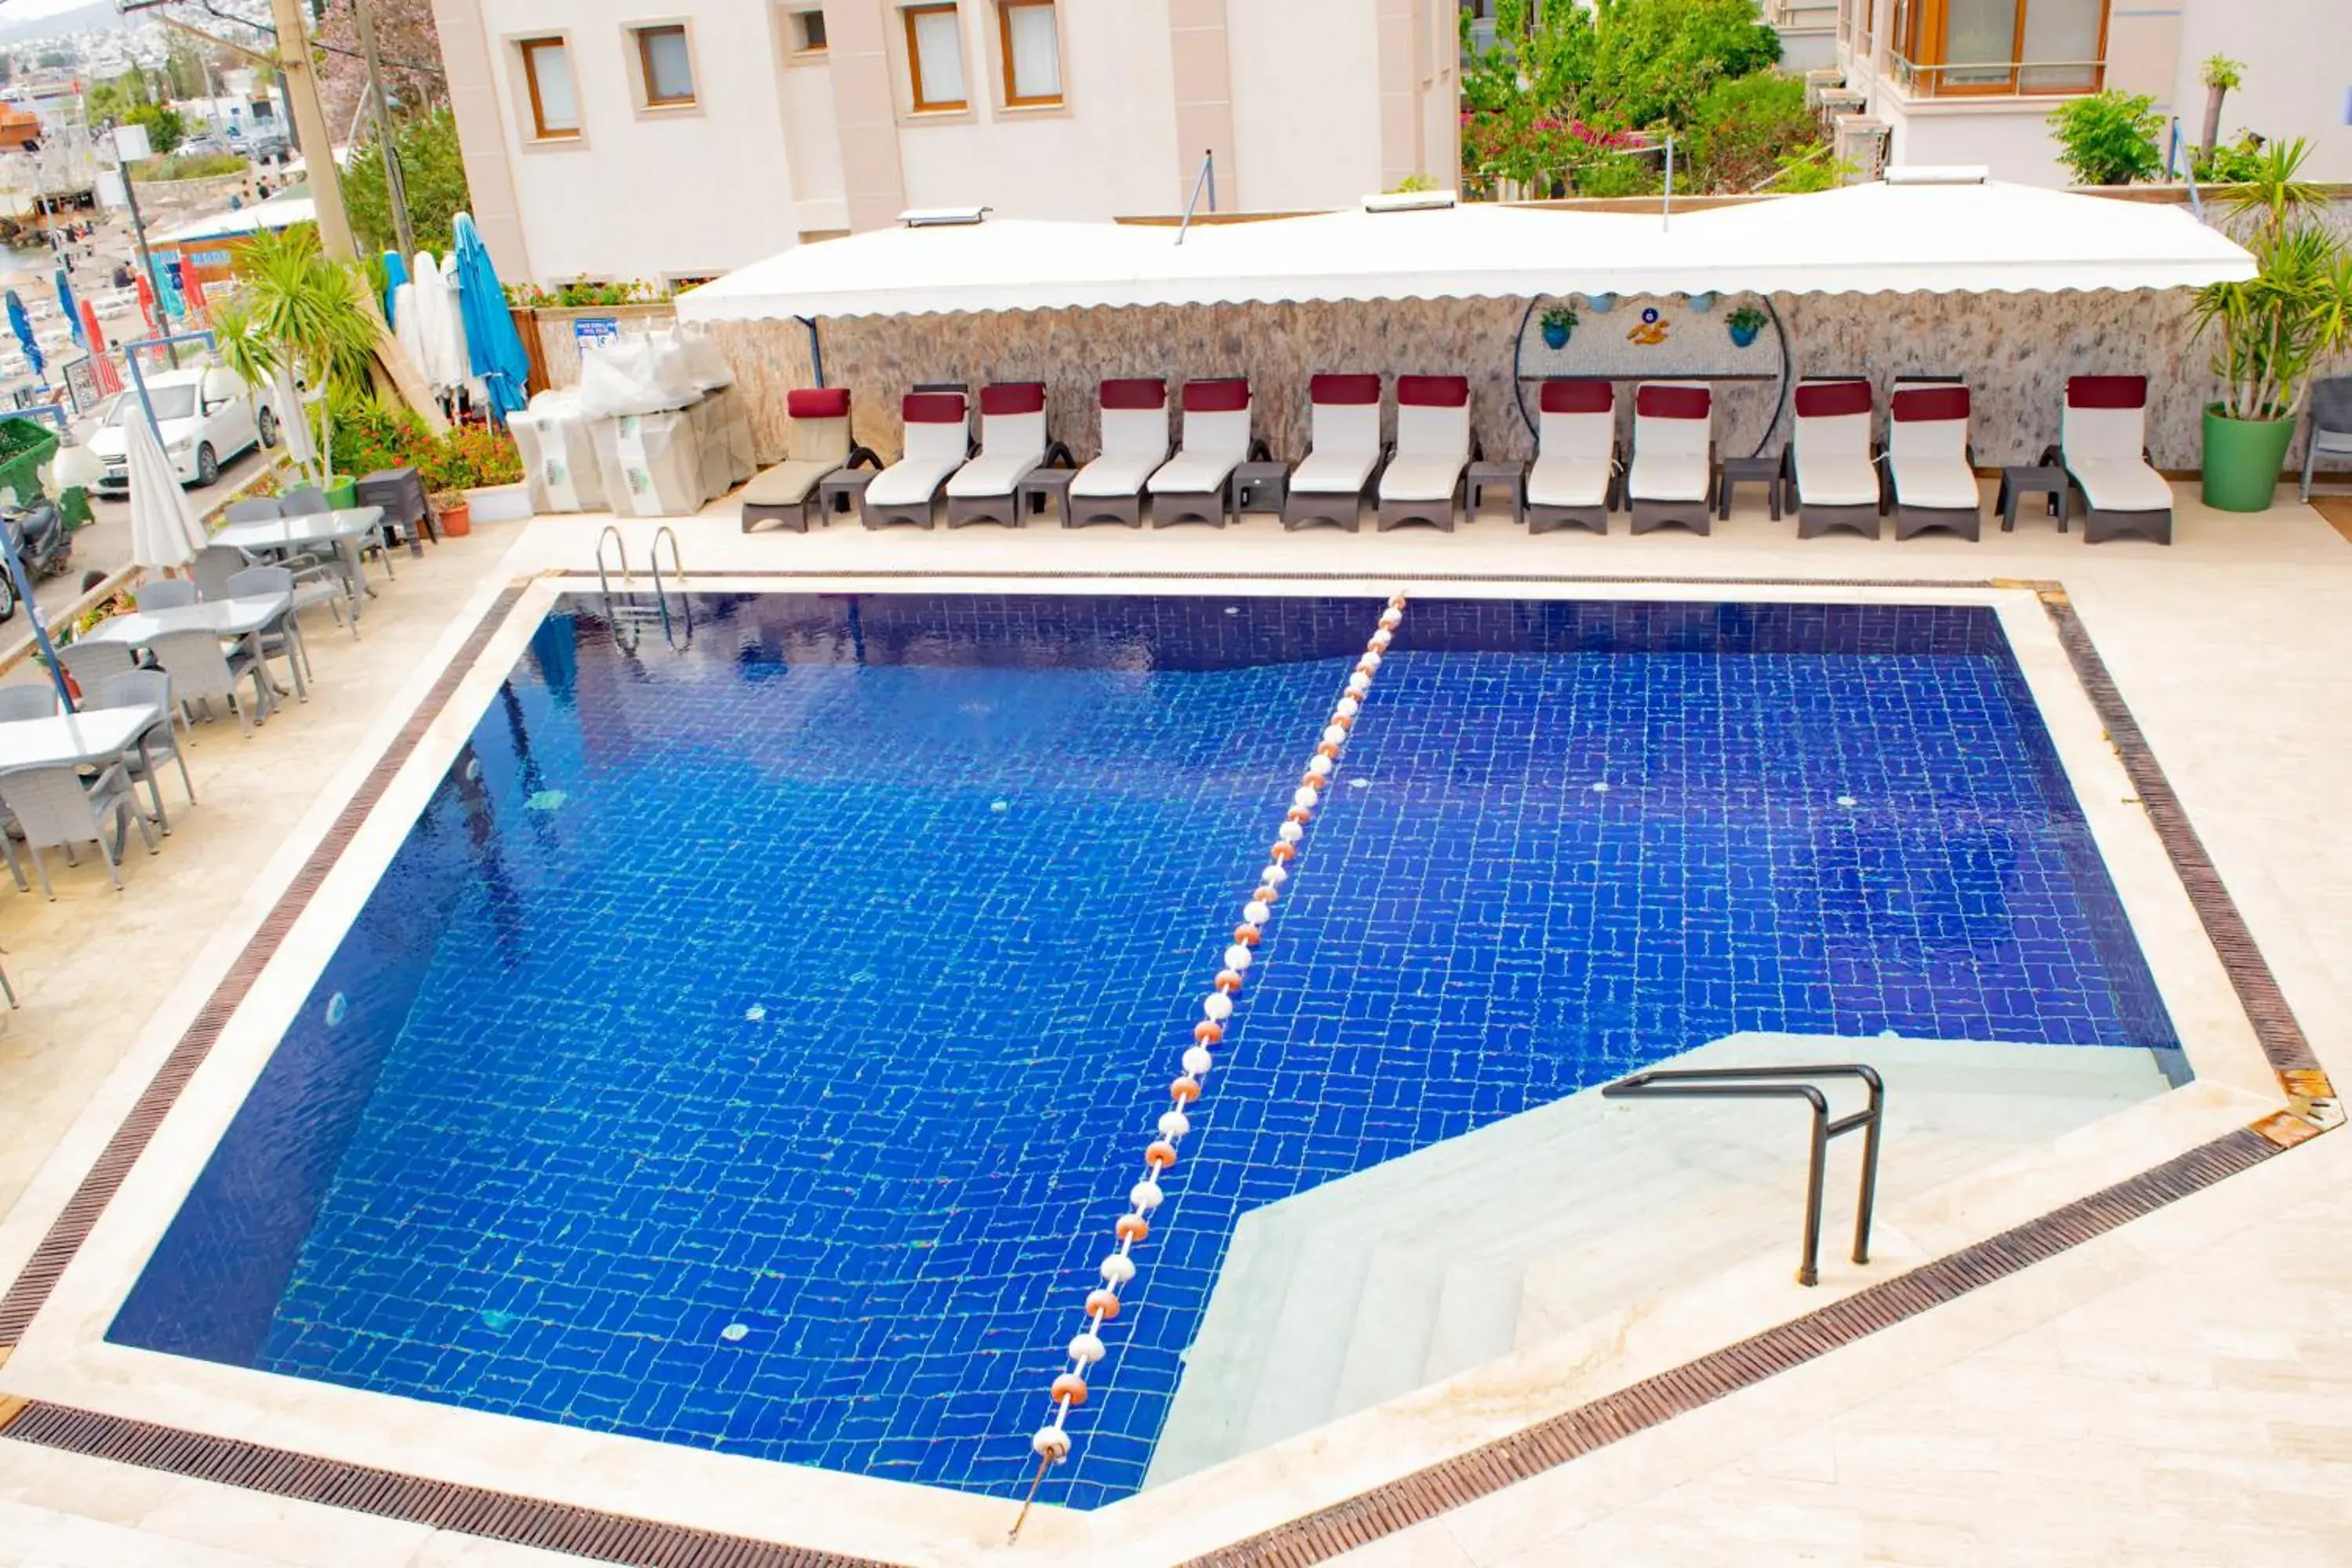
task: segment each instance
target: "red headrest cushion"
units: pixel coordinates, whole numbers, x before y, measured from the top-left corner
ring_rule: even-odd
[[[849,410],[849,393],[847,388],[795,388],[787,393],[787,409],[789,416],[795,419],[813,419],[847,416]]]
[[[1843,381],[1802,384],[1796,389],[1794,400],[1797,416],[1810,418],[1832,417],[1870,413],[1874,405],[1870,384],[1857,381]]]
[[[1182,390],[1182,406],[1186,412],[1229,412],[1244,410],[1250,406],[1249,383],[1243,378],[1187,381]]]
[[[1614,386],[1610,381],[1595,378],[1556,378],[1544,381],[1540,393],[1540,408],[1543,413],[1568,414],[1589,414],[1612,411],[1614,406]]]
[[[1931,422],[1969,418],[1970,410],[1969,390],[1960,385],[1939,385],[1929,387],[1908,387],[1896,390],[1890,403],[1891,417],[1897,422]]]
[[[1108,379],[1100,384],[1099,403],[1103,409],[1149,409],[1164,408],[1167,400],[1166,383],[1159,378]]]
[[[1325,374],[1314,375],[1310,381],[1310,402],[1315,405],[1359,405],[1378,404],[1381,396],[1381,377],[1377,374]]]
[[[983,387],[980,395],[981,410],[983,415],[1015,416],[1041,412],[1045,406],[1045,392],[1043,384],[1036,383],[993,384]]]
[[[1397,398],[1400,405],[1445,407],[1466,406],[1469,394],[1466,376],[1400,375],[1397,384]]]
[[[964,422],[967,417],[967,401],[961,393],[919,393],[908,395],[902,401],[902,418],[907,423],[944,424]]]
[[[1711,394],[1708,388],[1677,385],[1651,384],[1643,386],[1637,392],[1636,413],[1643,417],[1701,419],[1710,417]]]
[[[2145,407],[2147,400],[2147,377],[2139,375],[2081,375],[2069,378],[2066,390],[2066,402],[2069,406],[2084,408],[2122,409]]]

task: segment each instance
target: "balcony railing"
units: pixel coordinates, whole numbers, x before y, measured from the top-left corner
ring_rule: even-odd
[[[2094,92],[2103,84],[2104,62],[2099,60],[1952,61],[1929,64],[1916,62],[1896,52],[1892,60],[1894,79],[1901,90],[1916,97],[2061,95]]]

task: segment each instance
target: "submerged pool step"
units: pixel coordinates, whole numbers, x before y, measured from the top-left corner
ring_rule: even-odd
[[[1698,1101],[1663,1105],[1602,1101],[1595,1089],[1250,1213],[1240,1222],[1146,1479],[1151,1486],[1311,1429],[1723,1271],[1782,1246],[1795,1268],[1803,1176],[1805,1116],[1800,1108]],[[1749,1036],[1721,1040],[1675,1059],[1677,1065],[1869,1059],[1890,1081],[1888,1134],[1880,1189],[1888,1197],[1927,1190],[2168,1087],[2148,1053],[2116,1049]],[[1842,1255],[1851,1226],[1858,1143],[1832,1144],[1823,1250]]]

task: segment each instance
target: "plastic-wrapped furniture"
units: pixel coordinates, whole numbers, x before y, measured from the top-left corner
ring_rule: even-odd
[[[1405,375],[1398,377],[1396,437],[1391,458],[1378,479],[1379,529],[1383,531],[1411,522],[1428,523],[1450,532],[1465,497],[1463,482],[1469,462],[1479,454],[1470,426],[1468,382],[1465,376]]]
[[[1253,455],[1253,403],[1248,382],[1241,377],[1188,381],[1181,391],[1182,431],[1180,451],[1152,474],[1146,484],[1152,500],[1152,519],[1155,528],[1192,521],[1223,527],[1231,514],[1233,500],[1227,484],[1236,468]]]
[[[1805,383],[1794,389],[1791,436],[1784,458],[1783,483],[1799,512],[1799,539],[1813,538],[1836,528],[1851,528],[1874,540],[1880,535],[1883,500],[1873,436],[1874,398],[1869,382],[1840,378]]]
[[[1361,507],[1381,458],[1381,384],[1380,375],[1323,374],[1310,378],[1310,449],[1288,476],[1282,516],[1286,530],[1328,522],[1355,532],[1360,527]]]
[[[803,532],[808,530],[820,482],[835,470],[861,463],[878,468],[875,455],[854,443],[850,432],[850,395],[847,388],[803,388],[787,394],[786,460],[758,474],[743,490],[741,530],[746,532],[772,522]]]
[[[1617,503],[1620,462],[1615,433],[1615,391],[1606,379],[1554,378],[1544,382],[1539,394],[1538,453],[1526,480],[1526,509],[1531,534],[1571,527],[1606,533],[1609,515]]]
[[[2164,544],[2171,543],[2173,498],[2170,486],[2147,458],[2146,444],[2147,377],[2139,375],[2083,375],[2068,378],[2059,447],[2044,454],[2044,461],[2060,463],[2085,509],[2085,542],[2095,543],[2130,533]]]
[[[1022,481],[1048,460],[1045,386],[1038,383],[1007,383],[983,386],[980,395],[981,451],[946,481],[947,520],[950,529],[979,522],[1021,525],[1016,491]]]
[[[1632,458],[1624,486],[1633,517],[1632,531],[1638,535],[1676,522],[1703,534],[1711,533],[1714,475],[1711,392],[1706,386],[1675,383],[1651,383],[1636,388]]]
[[[1899,541],[1933,528],[1948,529],[1973,542],[1980,536],[1981,503],[1969,437],[1970,395],[1966,385],[1945,382],[1897,382],[1890,398],[1885,465],[1887,500],[1894,511],[1895,538]]]
[[[691,515],[706,500],[701,455],[693,416],[683,410],[626,415],[593,422],[600,458],[616,480],[609,509],[616,514],[646,517]]]
[[[901,460],[882,469],[866,487],[862,501],[864,525],[872,530],[900,522],[928,529],[932,524],[934,503],[943,485],[970,458],[969,399],[959,391],[912,392],[902,400],[903,444]]]
[[[1167,462],[1170,451],[1166,381],[1157,378],[1123,378],[1102,381],[1098,389],[1100,454],[1078,470],[1066,491],[1066,526],[1077,527],[1095,522],[1114,522],[1139,528],[1143,490],[1151,475]]]
[[[510,415],[508,426],[515,437],[523,464],[533,513],[540,515],[604,510],[608,506],[608,495],[588,421],[572,393],[548,391],[535,395],[528,408]]]

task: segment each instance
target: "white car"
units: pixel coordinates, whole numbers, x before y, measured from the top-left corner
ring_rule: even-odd
[[[276,416],[228,372],[215,367],[159,373],[146,377],[146,386],[169,460],[183,485],[210,486],[217,479],[223,463],[250,448],[275,447],[278,437]],[[119,497],[128,492],[124,420],[145,417],[137,391],[126,390],[105,414],[86,446],[102,468],[94,491]]]

